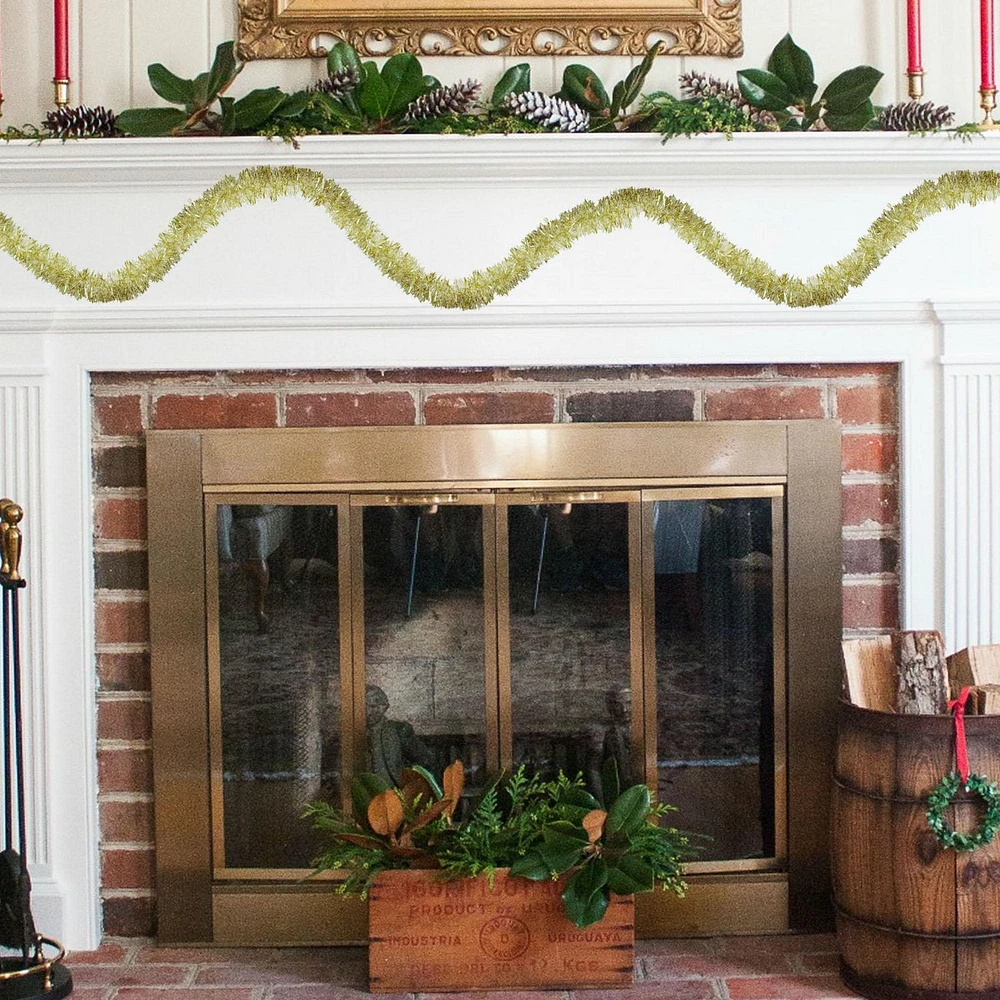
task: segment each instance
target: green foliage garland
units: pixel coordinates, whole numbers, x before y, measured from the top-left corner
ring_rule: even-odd
[[[980,827],[974,834],[966,834],[955,831],[945,820],[945,812],[963,784],[959,773],[954,771],[944,777],[928,797],[927,821],[941,847],[961,852],[971,852],[991,843],[1000,828],[1000,794],[995,783],[983,775],[970,775],[964,786],[964,790],[978,795],[986,806]]]
[[[425,270],[414,257],[389,239],[340,185],[316,171],[289,166],[258,166],[227,176],[178,213],[149,250],[107,275],[75,266],[65,256],[29,236],[8,216],[0,212],[0,248],[39,278],[72,297],[93,302],[131,301],[144,293],[152,283],[160,281],[194,244],[235,208],[296,195],[323,209],[348,238],[392,281],[414,298],[441,308],[475,310],[508,293],[540,267],[586,235],[628,228],[640,217],[668,226],[698,253],[738,283],[768,301],[797,308],[830,305],[863,284],[889,254],[926,219],[942,211],[1000,200],[1000,173],[993,171],[954,171],[921,185],[882,212],[848,255],[806,279],[776,271],[748,250],[737,246],[681,199],[650,188],[621,188],[595,202],[587,200],[535,228],[498,263],[453,280]]]

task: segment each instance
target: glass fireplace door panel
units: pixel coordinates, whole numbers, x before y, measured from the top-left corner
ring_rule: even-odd
[[[319,797],[340,801],[346,753],[341,719],[346,701],[340,655],[349,649],[349,602],[345,589],[346,554],[342,549],[347,503],[261,502],[259,497],[244,496],[208,503],[209,557],[209,644],[219,669],[211,671],[214,844],[216,873],[232,877],[247,869],[256,873],[308,869],[319,851],[315,834],[300,814],[307,803]]]
[[[639,507],[631,494],[550,494],[533,503],[513,499],[508,502],[500,542],[505,559],[500,590],[500,704],[509,703],[509,729],[503,739],[505,763],[523,765],[549,778],[561,770],[569,776],[582,775],[589,790],[602,798],[602,769],[614,763],[622,780],[641,780],[638,752],[642,715],[637,695],[634,713],[632,692],[641,669]]]
[[[364,664],[363,710],[358,720],[359,742],[356,769],[373,771],[396,785],[404,768],[417,763],[439,775],[452,760],[461,759],[466,770],[466,789],[470,796],[483,786],[488,769],[495,767],[495,711],[487,715],[487,687],[495,704],[495,627],[486,626],[495,619],[492,582],[494,565],[492,496],[479,494],[449,494],[424,497],[352,497],[352,514],[361,513],[360,525],[355,522],[354,579],[363,579],[362,595],[355,595],[355,623],[364,622],[355,633],[355,661]],[[484,578],[490,582],[484,595]]]
[[[698,865],[729,861],[743,867],[774,865],[784,852],[784,773],[783,550],[781,488],[764,486],[652,494],[664,497],[644,504],[645,551],[647,558],[647,654],[655,657],[655,670],[647,674],[647,704],[655,704],[655,718],[648,718],[647,743],[656,749],[651,774],[660,801],[677,806],[670,823],[703,836]]]

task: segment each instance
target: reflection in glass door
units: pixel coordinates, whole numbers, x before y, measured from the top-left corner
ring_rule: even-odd
[[[638,764],[641,706],[633,703],[634,680],[640,667],[638,510],[637,493],[508,495],[500,518],[500,687],[504,759],[551,778],[560,770],[571,777],[581,774],[592,793],[603,798],[602,769],[614,763],[622,780],[642,780]]]
[[[487,703],[495,705],[495,606],[493,597],[494,537],[492,495],[452,494],[422,497],[397,494],[380,497],[354,495],[350,501],[356,515],[353,558],[355,579],[364,581],[355,599],[355,636],[355,662],[364,665],[363,717],[356,722],[365,739],[359,749],[359,769],[372,771],[396,785],[405,767],[418,763],[438,775],[456,758],[464,763],[469,796],[481,788],[489,769],[495,768],[495,711],[487,712]],[[491,581],[484,598],[484,575]]]
[[[342,592],[342,536],[346,505],[324,504],[208,502],[207,524],[216,526],[208,550],[215,550],[214,571],[208,574],[210,645],[217,670],[210,670],[213,707],[213,793],[215,824],[214,848],[216,869],[307,869],[318,852],[313,830],[300,817],[304,805],[318,797],[340,800],[346,747],[341,716],[345,698],[341,667],[342,626],[349,632],[349,603]]]
[[[647,750],[659,799],[678,807],[670,822],[705,836],[700,857],[703,862],[773,863],[784,855],[784,698],[782,489],[778,486],[643,492],[646,572],[647,702],[656,709],[647,716]]]

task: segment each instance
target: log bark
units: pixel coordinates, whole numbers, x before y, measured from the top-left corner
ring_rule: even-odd
[[[943,640],[937,631],[903,631],[893,635],[893,648],[899,672],[897,695],[897,710],[903,714],[937,715],[947,712],[948,690],[947,670]]]

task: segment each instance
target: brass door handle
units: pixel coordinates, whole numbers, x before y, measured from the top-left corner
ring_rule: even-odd
[[[520,494],[514,494],[517,499],[529,504],[559,504],[564,505],[568,504],[600,501],[605,497],[602,492],[543,492]]]

